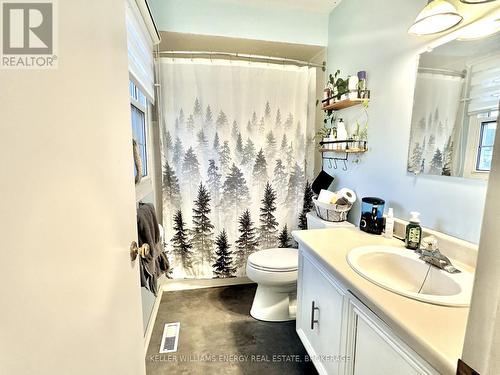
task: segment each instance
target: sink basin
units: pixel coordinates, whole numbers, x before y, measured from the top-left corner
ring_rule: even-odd
[[[447,306],[469,307],[472,291],[473,281],[473,274],[457,266],[461,273],[452,274],[430,265],[419,259],[419,255],[410,250],[395,247],[379,246],[365,246],[352,249],[347,256],[347,260],[351,267],[359,274],[376,285],[403,296],[428,303]]]

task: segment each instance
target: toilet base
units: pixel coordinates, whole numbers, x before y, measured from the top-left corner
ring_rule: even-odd
[[[296,284],[289,284],[291,285],[279,286],[274,286],[258,285],[250,313],[251,316],[259,320],[277,322],[295,320],[296,304]]]

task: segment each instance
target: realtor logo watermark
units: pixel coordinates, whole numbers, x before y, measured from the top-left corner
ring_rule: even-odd
[[[5,69],[52,69],[57,68],[57,47],[55,35],[56,27],[56,9],[54,1],[44,0],[33,0],[29,2],[17,0],[0,0],[1,10],[2,35],[1,40],[0,68]]]

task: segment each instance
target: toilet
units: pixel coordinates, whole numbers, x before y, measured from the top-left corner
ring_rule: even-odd
[[[295,314],[298,264],[298,250],[293,248],[272,248],[253,253],[248,257],[246,269],[247,277],[258,284],[250,314],[251,316],[258,320],[279,322],[282,321],[295,320]]]
[[[251,308],[250,315],[256,319],[264,321],[272,321],[276,322],[294,320],[296,315],[296,299],[298,264],[298,250],[293,248],[271,248],[252,253],[248,258],[246,268],[246,273],[249,279],[250,279],[258,284],[253,303]],[[308,229],[334,228],[345,227],[354,227],[353,223],[345,222],[333,223],[321,219],[313,211],[307,214],[307,221]]]

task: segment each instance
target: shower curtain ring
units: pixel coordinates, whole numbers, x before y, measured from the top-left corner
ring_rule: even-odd
[[[328,161],[330,169],[334,168],[333,167],[332,164],[332,160],[330,159],[328,159]]]
[[[337,160],[335,159],[333,159],[334,163],[334,169],[338,169]]]

